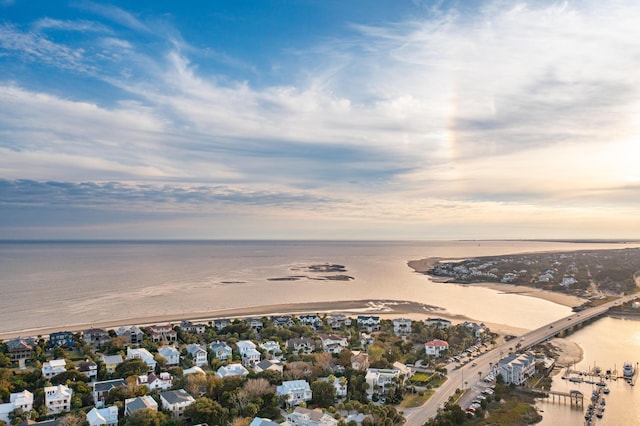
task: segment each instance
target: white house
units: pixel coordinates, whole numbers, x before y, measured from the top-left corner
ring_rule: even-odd
[[[313,328],[314,330],[318,327],[322,326],[322,320],[318,315],[312,314],[310,315],[300,315],[299,318],[301,324]]]
[[[184,417],[184,411],[187,407],[195,402],[195,399],[183,389],[168,391],[160,393],[160,398],[163,411],[164,410],[169,411],[174,419],[178,419]]]
[[[221,378],[224,378],[232,376],[245,376],[249,374],[249,371],[241,364],[230,364],[225,366],[221,366],[217,371],[215,375]]]
[[[125,404],[124,415],[127,416],[132,414],[137,411],[144,409],[150,409],[157,412],[158,410],[158,406],[155,400],[148,395],[138,397],[126,399]]]
[[[152,355],[147,349],[143,348],[134,348],[128,347],[127,350],[127,356],[126,354],[127,359],[141,359],[146,363],[148,367],[148,371],[151,372],[155,371],[157,363]]]
[[[278,342],[271,340],[259,344],[259,346],[268,353],[270,358],[279,360],[282,359],[282,354],[283,356],[282,350]]]
[[[59,386],[44,387],[45,399],[45,405],[48,415],[54,414],[58,414],[64,411],[70,411],[71,405],[71,400],[73,391],[65,385],[60,384]]]
[[[139,386],[143,385],[148,387],[149,391],[158,390],[167,390],[173,386],[173,376],[167,372],[163,372],[158,375],[151,373],[148,375],[144,375],[138,376],[136,381]]]
[[[96,363],[88,359],[84,361],[79,361],[75,366],[76,370],[89,378],[89,380],[93,382],[97,379],[98,367]]]
[[[205,346],[200,345],[192,343],[192,344],[187,345],[186,349],[189,354],[191,354],[194,363],[198,366],[208,365],[208,361],[207,357],[208,353]]]
[[[448,342],[438,339],[433,340],[425,343],[425,351],[427,355],[431,355],[436,357],[440,357],[442,352],[448,350],[449,346]]]
[[[66,361],[63,359],[57,359],[53,360],[44,362],[41,369],[42,375],[45,379],[50,379],[56,375],[62,373],[66,372]]]
[[[393,330],[395,335],[402,336],[407,335],[411,333],[412,327],[412,320],[404,318],[397,318],[393,320]]]
[[[100,409],[94,407],[86,414],[86,418],[89,426],[112,425],[118,425],[118,408],[114,406],[104,408]]]
[[[261,356],[260,352],[256,350],[256,346],[253,342],[246,340],[241,340],[236,343],[237,348],[241,355],[242,363],[245,366],[251,366],[259,362],[260,362]]]
[[[499,361],[497,366],[494,366],[494,371],[501,375],[504,380],[504,382],[508,384],[513,383],[516,385],[520,385],[524,384],[527,378],[535,374],[535,356],[530,353],[526,353],[522,354],[513,354]]]
[[[217,341],[213,342],[209,345],[214,357],[221,361],[225,361],[232,358],[232,348],[224,342]]]
[[[158,354],[166,360],[166,365],[170,367],[173,366],[178,366],[180,362],[180,352],[173,346],[163,346],[158,349]]]
[[[366,329],[369,332],[376,331],[380,329],[380,316],[358,316],[357,321],[358,327]]]
[[[304,380],[293,380],[291,381],[285,381],[276,388],[276,395],[283,396],[288,406],[300,405],[300,403],[310,401],[312,398],[312,392],[309,383]]]
[[[328,414],[323,413],[322,409],[317,409],[313,410],[301,407],[296,407],[294,411],[286,415],[286,422],[292,426],[337,426],[340,422]]]
[[[375,394],[387,392],[389,385],[395,384],[399,379],[400,371],[396,369],[378,369],[368,368],[365,376],[365,380],[368,385],[367,393],[370,399]]]
[[[34,395],[30,392],[26,390],[24,391],[10,394],[10,402],[8,403],[0,404],[0,420],[2,420],[9,425],[10,420],[9,417],[9,413],[10,413],[17,409],[21,409],[23,412],[27,412],[33,409]]]
[[[347,338],[339,336],[333,335],[320,334],[319,338],[320,337],[322,345],[323,351],[335,354],[339,354],[342,350],[348,347],[348,343]]]

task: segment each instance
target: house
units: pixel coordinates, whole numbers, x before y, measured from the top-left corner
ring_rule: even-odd
[[[217,329],[215,330],[220,331],[227,327],[231,324],[231,321],[228,319],[217,319],[213,321],[213,326]]]
[[[365,376],[365,380],[368,386],[367,393],[370,400],[374,394],[383,394],[387,393],[390,387],[398,382],[400,375],[400,371],[396,369],[377,369],[369,368]]]
[[[126,354],[127,359],[141,359],[146,363],[148,367],[148,371],[151,372],[155,371],[157,363],[152,355],[147,349],[143,348],[135,348],[127,347],[127,356]]]
[[[269,419],[263,418],[255,417],[249,425],[250,426],[280,426],[280,424],[273,421]]]
[[[187,345],[186,349],[188,353],[192,356],[193,362],[198,366],[208,365],[208,357],[207,359],[208,353],[206,347],[204,346],[192,343],[192,344]]]
[[[275,363],[265,359],[253,365],[253,369],[255,373],[259,373],[263,371],[275,371],[281,374],[283,373],[283,365],[279,363]]]
[[[192,334],[204,334],[206,329],[206,325],[202,324],[195,324],[189,321],[182,321],[180,325],[180,329],[184,332]]]
[[[479,338],[487,331],[486,325],[483,323],[478,324],[474,322],[465,321],[462,325],[472,330],[474,337]]]
[[[339,336],[333,335],[320,334],[319,336],[322,344],[323,351],[335,354],[339,354],[342,350],[348,347],[348,343],[347,338]]]
[[[351,359],[351,368],[355,370],[362,371],[366,371],[369,367],[369,357],[367,353],[359,351],[353,351]]]
[[[400,362],[397,361],[392,364],[392,368],[395,370],[398,370],[403,381],[410,378],[413,374],[413,372],[411,368],[404,364]]]
[[[125,404],[124,415],[129,416],[137,411],[145,409],[149,409],[153,411],[158,411],[158,406],[155,400],[148,395],[138,397],[126,399]]]
[[[94,407],[86,414],[86,418],[89,426],[112,425],[118,425],[118,408],[114,406],[104,408],[100,409]]]
[[[349,327],[351,324],[351,319],[343,315],[332,315],[328,317],[327,318],[327,323],[332,329],[337,330],[338,330],[344,327]]]
[[[315,349],[315,344],[313,340],[305,337],[300,337],[302,338],[297,338],[289,339],[286,344],[288,349],[294,353],[303,353],[308,354],[312,353]]]
[[[142,375],[137,377],[136,383],[140,386],[145,385],[150,391],[157,390],[167,390],[173,386],[173,377],[170,373],[166,372],[162,372],[157,375],[151,372],[149,375]]]
[[[135,326],[128,327],[122,326],[115,330],[116,335],[125,339],[125,340],[133,345],[139,345],[142,341],[144,337],[144,333],[139,327]]]
[[[89,380],[93,382],[93,381],[97,380],[98,370],[98,365],[91,360],[88,359],[84,361],[79,361],[75,366],[76,370],[89,378]]]
[[[34,397],[32,393],[27,390],[23,390],[25,391],[10,394],[10,402],[2,404],[0,404],[0,420],[4,421],[6,424],[10,424],[10,419],[9,414],[17,409],[19,409],[25,412],[31,411],[33,409]]]
[[[74,336],[72,332],[66,331],[60,332],[54,332],[49,335],[49,343],[50,347],[59,346],[71,347],[74,346]]]
[[[425,343],[425,351],[427,355],[431,355],[436,357],[440,357],[443,352],[448,351],[449,347],[448,342],[438,339],[433,340]]]
[[[249,374],[249,371],[241,364],[237,363],[235,364],[231,364],[224,366],[222,366],[217,370],[216,375],[217,376],[224,379],[224,378],[234,376],[245,376]]]
[[[123,362],[122,356],[118,354],[119,355],[108,355],[100,354],[100,360],[105,366],[107,373],[114,373],[117,366]]]
[[[318,379],[319,381],[331,383],[334,387],[336,391],[336,398],[342,398],[346,397],[347,393],[347,389],[348,381],[346,377],[340,377],[331,376],[327,377]]]
[[[410,334],[412,330],[412,320],[404,318],[397,318],[392,320],[393,324],[393,328],[394,334],[400,336],[404,336]]]
[[[59,384],[61,385],[46,387],[44,388],[45,398],[45,404],[47,415],[58,414],[65,411],[70,411],[71,407],[71,400],[73,391],[65,385]]]
[[[286,415],[286,422],[292,426],[336,426],[340,423],[330,415],[325,413],[319,408],[313,410],[301,407],[296,407],[294,411]]]
[[[246,340],[241,340],[236,343],[237,348],[240,353],[243,366],[251,366],[259,362],[261,358],[261,355],[259,351],[257,351],[256,346],[253,342]]]
[[[363,328],[370,332],[380,330],[380,316],[363,316],[361,315],[357,317],[357,323],[359,328]]]
[[[276,327],[281,328],[287,327],[287,328],[292,326],[295,325],[295,324],[292,317],[288,315],[284,315],[282,316],[273,316],[270,318],[270,322]]]
[[[184,418],[184,409],[195,402],[195,399],[183,389],[178,390],[168,391],[160,393],[160,398],[163,411],[164,410],[169,411],[174,419]]]
[[[322,326],[323,322],[321,318],[317,315],[300,315],[299,318],[301,324],[313,328],[315,331],[318,327]]]
[[[166,366],[169,367],[174,366],[178,366],[180,362],[180,352],[173,346],[163,346],[158,349],[158,354],[166,360]]]
[[[449,328],[452,324],[452,322],[448,320],[440,318],[430,318],[423,320],[423,321],[426,326],[433,326],[437,329],[444,329]]]
[[[368,346],[373,344],[375,340],[371,334],[366,334],[368,333],[361,332],[360,335],[360,342],[361,348],[366,349],[367,347]]]
[[[196,366],[186,369],[183,370],[183,376],[185,376],[191,374],[199,374],[204,376],[206,374],[203,369],[197,366]]]
[[[216,341],[217,342],[212,342],[209,346],[215,358],[221,361],[225,361],[232,358],[232,348],[224,342]]]
[[[177,333],[171,326],[171,324],[155,324],[157,325],[152,325],[146,328],[146,330],[150,335],[153,342],[177,342]]]
[[[300,404],[300,403],[310,401],[312,398],[312,392],[309,383],[304,380],[293,380],[291,381],[285,381],[276,388],[276,395],[282,396],[285,401],[287,406],[291,407]]]
[[[563,277],[560,286],[567,288],[574,284],[575,284],[579,281],[573,277]]]
[[[523,354],[513,354],[499,361],[498,363],[494,368],[494,372],[501,375],[505,383],[508,384],[512,383],[516,385],[520,385],[524,384],[527,378],[532,376],[536,372],[535,363],[535,356],[531,353],[525,353]]]
[[[281,360],[283,353],[278,342],[271,340],[264,342],[259,345],[262,349],[266,351],[269,359]]]
[[[33,354],[33,350],[35,343],[32,339],[28,339],[16,338],[17,339],[10,340],[6,342],[6,345],[8,353],[12,362],[19,362],[21,368],[24,368],[24,363],[32,358]]]
[[[107,331],[101,328],[93,328],[82,331],[82,338],[85,343],[94,347],[95,348],[103,346],[111,341],[111,337]]]
[[[93,385],[92,395],[95,406],[100,408],[104,406],[104,402],[108,393],[113,389],[122,386],[126,386],[126,383],[124,379],[116,379],[112,380],[96,382]]]
[[[263,327],[263,323],[262,319],[258,318],[248,318],[244,320],[250,325],[250,327],[259,332]]]
[[[46,361],[42,364],[41,372],[42,370],[42,376],[46,379],[50,379],[56,375],[67,371],[66,366],[66,361],[63,359],[54,359],[56,360]]]

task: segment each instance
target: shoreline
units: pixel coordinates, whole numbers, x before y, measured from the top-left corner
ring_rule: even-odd
[[[518,294],[541,299],[565,306],[570,307],[580,306],[587,300],[576,296],[540,289],[528,286],[502,283],[485,282],[471,283],[460,283],[450,282],[450,284],[464,286],[478,286],[490,289],[507,294]],[[443,258],[433,257],[417,260],[412,260],[406,263],[408,266],[418,273],[426,275],[432,282],[441,283],[448,283],[450,278],[442,277],[433,277],[427,274],[427,271],[433,268]]]

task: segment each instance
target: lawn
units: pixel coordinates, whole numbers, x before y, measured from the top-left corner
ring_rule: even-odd
[[[413,408],[421,406],[433,395],[434,391],[428,390],[423,392],[412,394],[407,394],[403,400],[399,405],[399,407],[404,408]],[[422,396],[419,394],[422,393]]]

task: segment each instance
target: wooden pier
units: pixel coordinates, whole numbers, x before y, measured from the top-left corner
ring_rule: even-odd
[[[568,393],[556,391],[540,391],[541,396],[552,399],[552,402],[555,402],[557,397],[558,402],[562,401],[565,405],[568,399],[571,406],[582,407],[584,406],[584,396],[581,391],[573,390]]]

